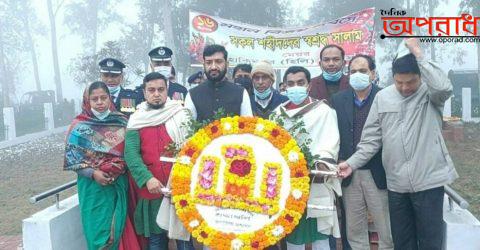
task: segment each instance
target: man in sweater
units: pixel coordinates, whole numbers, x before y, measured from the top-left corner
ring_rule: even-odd
[[[345,64],[345,52],[342,47],[334,44],[330,44],[324,47],[323,47],[320,53],[320,58],[319,65],[322,70],[322,74],[312,79],[310,88],[309,92],[309,96],[319,100],[326,99],[329,103],[332,95],[341,90],[348,89],[349,85],[348,76],[343,74],[343,68]]]
[[[392,64],[392,70],[395,83],[378,93],[374,100],[362,133],[361,140],[357,147],[357,151],[344,162],[339,164],[339,174],[343,177],[347,177],[355,170],[365,165],[377,152],[382,151],[382,158],[386,174],[392,235],[395,249],[442,249],[444,238],[443,207],[444,185],[451,183],[458,177],[446,147],[441,133],[442,125],[442,112],[445,101],[452,95],[452,85],[445,73],[435,64],[424,59],[423,53],[416,38],[408,38],[401,45],[400,51],[408,49],[406,55],[399,53]]]
[[[355,176],[350,176],[342,181],[342,187],[344,210],[344,216],[346,223],[347,237],[352,250],[370,249],[368,230],[368,210],[372,216],[376,228],[379,235],[379,249],[394,249],[391,237],[385,174],[381,158],[381,152],[378,152],[368,163],[355,172]],[[336,110],[340,136],[339,162],[347,159],[354,153],[361,136],[362,130],[374,98],[380,89],[372,83],[375,78],[375,61],[368,55],[356,55],[351,59],[349,67],[349,82],[351,89],[344,90],[332,96],[332,106]]]
[[[181,101],[167,99],[167,77],[155,71],[145,76],[143,83],[144,94],[146,101],[141,103],[136,111],[131,116],[128,123],[125,144],[125,159],[132,178],[134,189],[129,191],[135,193],[138,198],[134,214],[134,223],[137,234],[147,237],[149,242],[149,249],[168,249],[168,241],[166,231],[157,226],[156,219],[164,195],[169,195],[166,187],[173,164],[160,161],[160,156],[172,157],[172,153],[166,150],[169,145],[173,143],[178,146],[182,146],[187,133],[186,128],[181,125],[191,119],[188,109],[183,107]],[[177,241],[177,246],[186,244],[182,241]],[[194,248],[187,240],[188,249]]]

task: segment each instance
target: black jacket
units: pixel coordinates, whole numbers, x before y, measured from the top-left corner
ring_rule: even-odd
[[[121,112],[129,117],[135,110],[137,105],[141,102],[141,97],[139,97],[137,93],[134,90],[121,88],[117,97],[114,102],[115,107],[117,111]]]
[[[354,108],[354,93],[351,88],[337,93],[332,98],[332,107],[336,110],[338,125],[340,136],[340,143],[339,160],[347,160],[356,150],[356,146],[353,141],[353,130]],[[385,171],[382,162],[381,148],[378,153],[364,166],[370,169],[373,178],[376,185],[379,189],[386,189],[386,180]],[[375,96],[380,89],[374,85],[372,87],[372,91],[368,100],[368,104],[370,106]],[[352,174],[352,175],[342,181],[342,186],[347,186],[351,183],[351,179],[355,173]]]
[[[186,96],[188,92],[187,88],[183,86],[180,84],[173,82],[169,82],[168,87],[168,91],[167,95],[172,99],[179,100],[185,100]]]

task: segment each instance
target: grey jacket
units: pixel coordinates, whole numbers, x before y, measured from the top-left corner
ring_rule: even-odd
[[[458,177],[452,161],[446,147],[441,133],[442,125],[442,114],[444,103],[452,94],[452,85],[445,73],[435,64],[427,61],[418,61],[421,73],[421,84],[418,90],[411,96],[404,98],[396,89],[394,84],[380,91],[375,98],[362,133],[362,137],[356,152],[346,161],[354,170],[364,165],[382,148],[382,159],[386,174],[388,190],[401,193],[408,193],[421,191],[449,184]]]

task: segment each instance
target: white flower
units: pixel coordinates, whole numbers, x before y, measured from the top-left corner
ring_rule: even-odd
[[[191,158],[187,156],[181,156],[180,158],[180,162],[185,165],[191,164],[190,163]]]
[[[302,197],[302,192],[300,190],[296,189],[295,188],[292,192],[292,197],[293,195],[294,199],[298,200],[299,199]]]
[[[297,152],[293,151],[290,151],[288,155],[288,158],[290,162],[297,162],[299,160],[299,156]]]
[[[227,122],[228,123],[224,123],[224,129],[227,130],[231,130],[232,126],[231,124]]]
[[[284,230],[283,226],[279,225],[277,225],[277,227],[276,225],[272,231],[272,234],[277,237],[279,237],[284,231]]]
[[[264,130],[264,125],[262,124],[257,124],[256,126],[256,130],[260,132]]]
[[[240,248],[243,246],[243,242],[239,239],[234,239],[231,244],[233,249],[236,250],[242,249]]]
[[[197,220],[192,220],[191,222],[190,220],[189,226],[192,228],[194,228],[198,226],[199,225],[199,221]]]

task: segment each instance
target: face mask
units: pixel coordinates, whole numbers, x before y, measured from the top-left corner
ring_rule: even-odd
[[[92,113],[100,120],[104,120],[110,113],[110,111],[108,108],[107,110],[103,112],[99,112],[92,108],[91,109]]]
[[[268,98],[271,94],[271,88],[266,89],[262,92],[260,92],[256,89],[254,87],[254,93],[256,97],[262,100],[264,100]]]
[[[155,68],[154,66],[154,71],[159,73],[163,75],[168,79],[171,75],[171,67],[169,66],[156,66]]]
[[[253,87],[252,82],[252,80],[248,77],[239,77],[234,79],[234,82],[240,85],[246,89],[249,90]]]
[[[295,87],[291,87],[286,90],[287,94],[287,96],[291,102],[292,101],[295,105],[298,105],[304,102],[308,95],[307,92],[307,88],[302,86],[293,86]]]
[[[323,70],[322,74],[324,79],[328,81],[337,81],[342,77],[343,73],[342,69],[335,73],[330,73],[325,70]]]
[[[116,85],[118,86],[107,86],[108,90],[109,88],[110,95],[114,95],[119,92],[120,88],[120,85]]]
[[[360,73],[361,72],[357,72],[355,73],[350,75],[349,83],[352,88],[357,91],[360,91],[366,89],[370,84],[370,79],[368,74]]]

